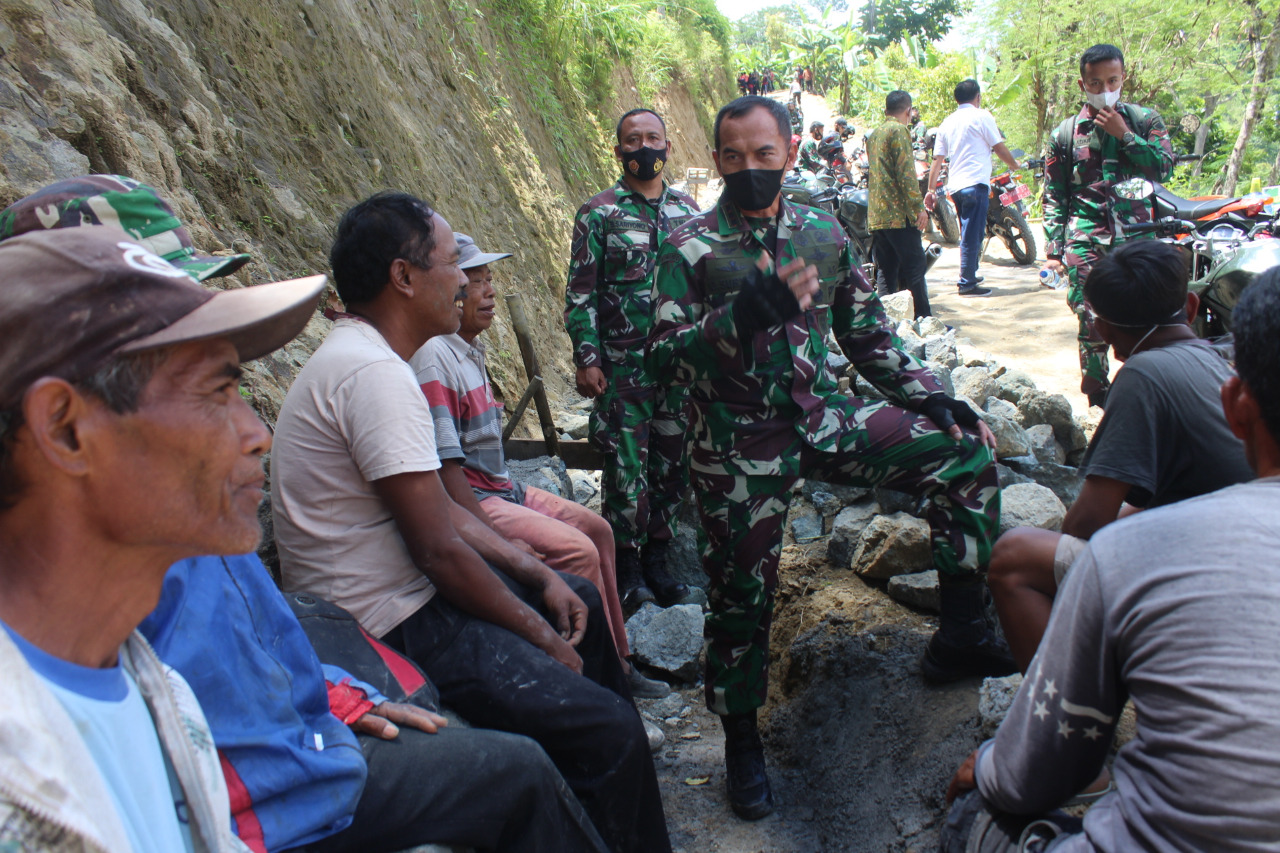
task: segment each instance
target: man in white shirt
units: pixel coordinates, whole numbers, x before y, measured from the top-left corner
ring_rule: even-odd
[[[980,108],[981,94],[979,83],[970,79],[958,83],[953,93],[959,108],[944,120],[937,132],[928,186],[934,187],[943,163],[950,159],[946,189],[954,204],[961,223],[961,265],[958,291],[963,296],[988,296],[992,289],[980,287],[982,278],[977,274],[987,215],[992,170],[991,157],[993,151],[1010,169],[1017,170],[1019,166],[1005,144],[991,114]],[[932,211],[937,195],[932,189],[925,195],[925,204]]]

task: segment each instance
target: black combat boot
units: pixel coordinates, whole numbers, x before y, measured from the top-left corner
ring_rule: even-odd
[[[768,775],[766,770],[763,746],[758,731],[755,710],[747,713],[725,715],[720,718],[725,732],[725,748],[728,797],[733,812],[744,820],[758,820],[772,813],[774,808]]]
[[[944,579],[940,584],[941,625],[931,639],[921,661],[922,674],[927,682],[943,683],[971,677],[999,677],[1018,672],[1017,665],[1004,641],[996,635],[989,620],[984,596],[986,588],[984,582],[948,583]]]
[[[624,614],[628,618],[644,604],[655,600],[654,594],[645,583],[639,553],[635,548],[619,548],[616,557],[616,575],[618,595]]]
[[[682,601],[688,596],[690,591],[687,585],[671,578],[666,569],[669,541],[650,539],[643,550],[642,565],[644,582],[654,594],[659,605],[665,608]]]

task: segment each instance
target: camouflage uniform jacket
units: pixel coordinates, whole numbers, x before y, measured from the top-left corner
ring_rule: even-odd
[[[1166,127],[1161,117],[1153,110],[1122,102],[1117,108],[1134,134],[1133,140],[1127,145],[1094,125],[1087,106],[1076,116],[1063,122],[1052,136],[1046,161],[1046,187],[1043,201],[1047,257],[1060,259],[1070,242],[1080,242],[1109,245],[1123,241],[1122,226],[1151,220],[1151,206],[1148,200],[1125,201],[1113,198],[1110,190],[1115,183],[1135,176],[1158,182],[1166,180],[1173,171],[1173,156]],[[1063,143],[1071,139],[1070,150]]]
[[[874,130],[868,137],[867,152],[869,167],[868,208],[868,231],[915,227],[917,214],[924,210],[923,199],[915,172],[915,164],[909,129],[896,119],[888,118],[882,126]]]
[[[665,187],[656,205],[621,181],[593,197],[579,209],[574,229],[566,297],[565,323],[572,342],[574,363],[579,367],[601,367],[603,361],[642,366],[643,349],[652,321],[650,302],[654,261],[659,245],[673,229],[698,213],[697,204],[688,196]]]
[[[798,160],[797,165],[799,169],[816,172],[824,165],[818,151],[818,141],[811,136],[800,143],[798,151]]]
[[[853,261],[847,239],[837,219],[817,209],[781,201],[774,256],[780,266],[800,257],[818,268],[822,289],[810,309],[745,341],[739,339],[729,306],[756,259],[766,250],[767,226],[753,230],[737,208],[723,196],[716,207],[674,231],[659,251],[654,290],[655,327],[650,339],[650,356],[661,380],[689,384],[694,414],[692,469],[709,474],[799,476],[798,439],[819,450],[832,450],[843,433],[862,428],[858,405],[828,405],[841,392],[827,361],[827,340],[832,328],[844,352],[860,373],[894,402],[913,409],[928,395],[942,390],[930,370],[902,350],[874,291]]]

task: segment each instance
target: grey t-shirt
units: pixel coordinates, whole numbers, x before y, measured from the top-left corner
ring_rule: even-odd
[[[1080,473],[1111,478],[1132,485],[1127,501],[1135,506],[1154,507],[1179,501],[1252,479],[1241,441],[1231,433],[1221,407],[1220,387],[1234,373],[1225,359],[1206,342],[1190,339],[1132,355],[1117,374],[1107,400],[1106,412],[1084,456]]]
[[[980,793],[996,808],[1018,814],[1043,814],[1088,785],[1103,766],[1117,721],[1127,699],[1134,701],[1137,735],[1120,749],[1113,768],[1116,789],[1087,811],[1083,833],[1054,848],[1055,853],[1086,851],[1274,851],[1280,848],[1280,637],[1280,476],[1236,486],[1116,522],[1096,533],[1059,590],[1048,628],[1009,713],[994,739],[981,747],[976,772]]]

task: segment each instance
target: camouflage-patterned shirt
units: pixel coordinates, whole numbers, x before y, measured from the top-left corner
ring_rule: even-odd
[[[800,143],[798,151],[797,168],[815,172],[819,170],[823,164],[822,159],[818,152],[818,141],[809,136]]]
[[[655,326],[649,342],[650,356],[658,381],[689,384],[694,415],[691,467],[704,473],[741,475],[800,474],[796,438],[819,450],[833,450],[841,433],[860,429],[859,407],[828,405],[840,393],[836,378],[827,364],[829,334],[833,329],[842,349],[862,375],[895,402],[913,408],[928,395],[942,390],[931,372],[901,348],[874,291],[853,261],[847,239],[837,219],[820,210],[783,201],[777,219],[751,223],[723,196],[716,207],[678,228],[660,248],[654,286]],[[776,222],[776,263],[781,266],[800,256],[818,268],[822,289],[810,309],[747,340],[739,339],[730,311],[731,302],[758,257],[766,250]]]
[[[693,198],[664,186],[662,197],[653,203],[621,181],[593,197],[580,208],[575,223],[566,296],[565,323],[573,345],[573,358],[578,367],[600,367],[603,361],[642,366],[644,345],[652,323],[651,297],[654,262],[659,244],[678,226],[699,212]]]
[[[1173,170],[1173,156],[1167,129],[1160,115],[1153,110],[1122,102],[1116,106],[1134,135],[1128,145],[1096,126],[1086,105],[1075,117],[1062,122],[1051,138],[1046,163],[1046,186],[1043,201],[1047,257],[1061,257],[1069,243],[1080,242],[1107,245],[1123,241],[1122,226],[1151,220],[1151,202],[1145,199],[1129,201],[1112,197],[1111,188],[1118,182],[1135,176],[1158,182],[1167,180]],[[1070,149],[1064,144],[1069,138]]]
[[[918,213],[924,209],[922,195],[916,174],[910,132],[905,125],[893,118],[887,118],[884,124],[870,133],[867,143],[867,153],[869,168],[868,203],[868,230],[914,227]]]

